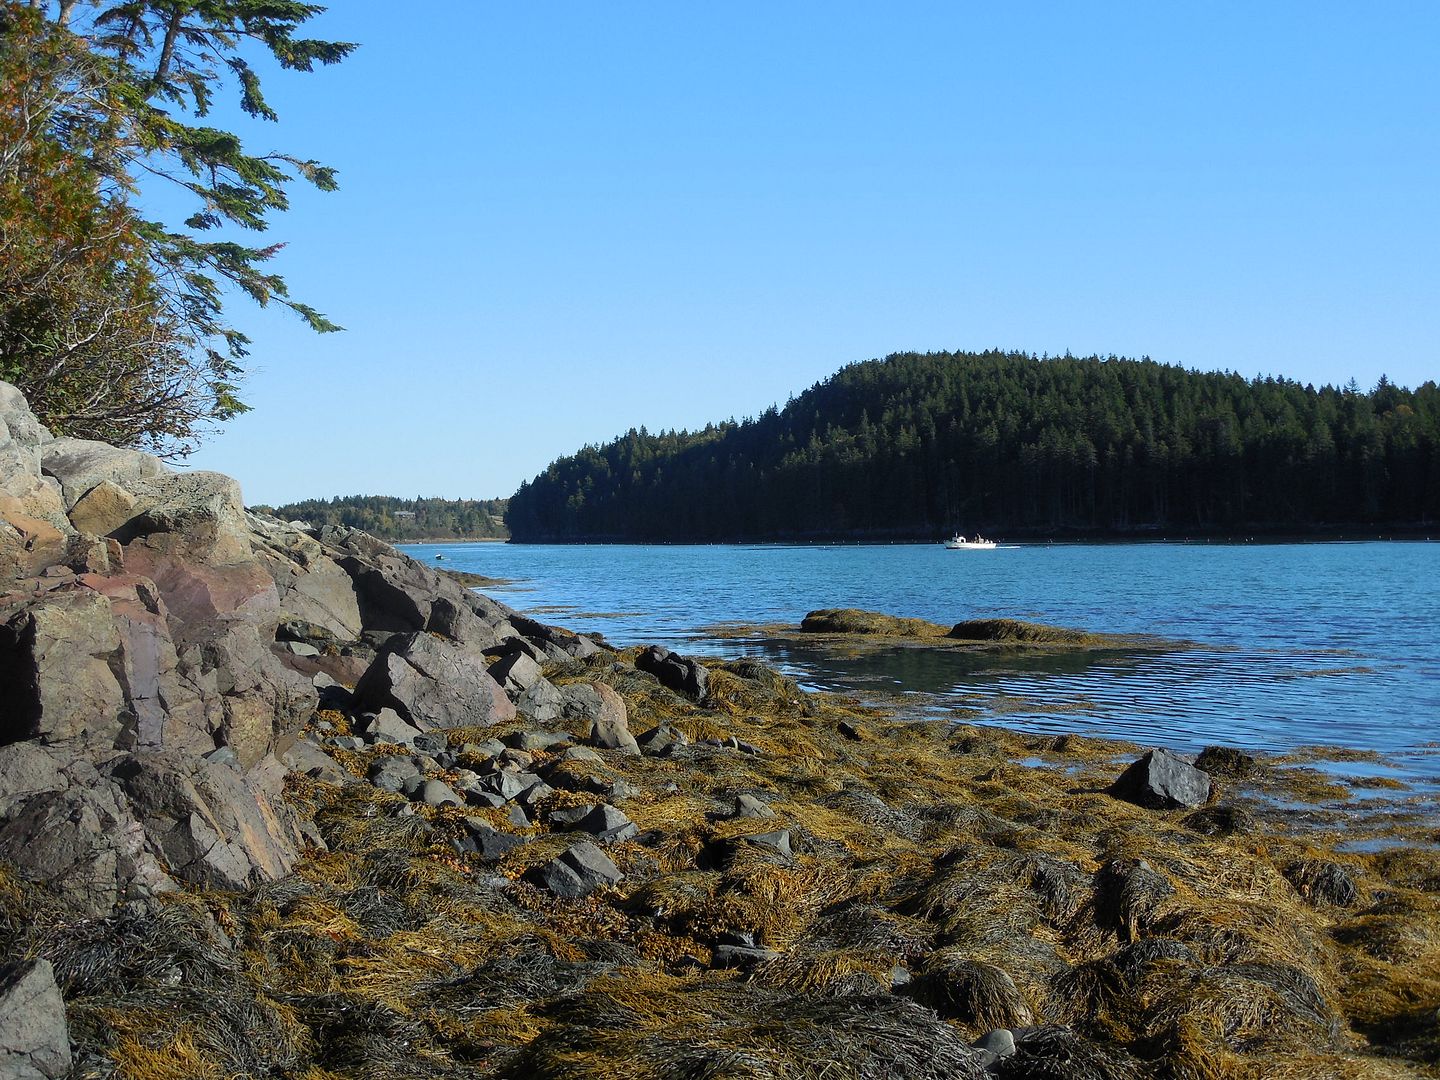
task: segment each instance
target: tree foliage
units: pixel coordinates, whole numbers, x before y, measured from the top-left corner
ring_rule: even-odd
[[[508,536],[503,521],[507,500],[449,500],[435,497],[408,499],[386,496],[353,495],[297,502],[274,508],[256,508],[287,520],[302,520],[312,527],[331,525],[361,529],[383,539],[401,541],[458,539],[501,539]]]
[[[998,533],[1144,533],[1161,530],[1305,530],[1324,524],[1419,524],[1440,518],[1440,392],[1432,381],[1411,392],[1382,379],[1373,391],[1306,386],[1280,378],[1255,379],[1111,357],[1041,359],[1020,353],[901,354],[853,365],[756,419],[707,426],[703,431],[653,435],[641,430],[559,460],[511,497],[507,520],[515,540],[742,540],[840,537],[934,538],[952,531]]]
[[[207,124],[217,91],[232,86],[245,114],[275,121],[251,60],[268,54],[284,68],[303,71],[341,60],[353,45],[296,37],[301,25],[325,9],[291,0],[30,0],[0,0],[0,376],[21,386],[42,418],[61,432],[185,454],[203,426],[245,410],[236,389],[249,340],[224,314],[226,291],[238,290],[262,305],[276,303],[297,313],[317,332],[339,329],[319,312],[289,296],[284,280],[267,265],[283,244],[246,244],[236,238],[266,229],[271,215],[288,207],[287,189],[298,179],[325,191],[335,188],[334,170],[291,154],[251,154],[236,135]],[[177,184],[195,200],[195,211],[178,227],[147,219],[136,206],[142,185]]]

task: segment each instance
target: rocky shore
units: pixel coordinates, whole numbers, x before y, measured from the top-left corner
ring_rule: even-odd
[[[1440,1075],[1440,861],[1432,845],[1343,853],[1339,834],[1292,831],[1242,798],[1274,781],[1264,764],[1232,749],[1187,760],[1161,750],[911,720],[849,699],[806,692],[759,662],[706,660],[597,640],[532,620],[354,530],[305,528],[245,511],[237,484],[219,474],[174,472],[146,454],[49,435],[10,386],[0,390],[0,1077],[291,1078],[1019,1078],[1423,1077]]]

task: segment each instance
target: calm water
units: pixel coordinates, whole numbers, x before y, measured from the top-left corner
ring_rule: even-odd
[[[494,544],[413,545],[406,549],[418,558],[517,582],[486,591],[513,606],[578,630],[601,632],[615,644],[659,643],[715,655],[760,655],[814,686],[914,693],[916,709],[961,710],[955,715],[1039,731],[1080,731],[1193,750],[1216,741],[1277,752],[1322,743],[1399,753],[1408,773],[1440,777],[1440,712],[1440,543],[1377,543],[1285,545],[1188,545],[1176,544],[1021,546],[986,552],[950,552],[937,545],[849,546],[530,546]],[[822,607],[857,607],[947,622],[973,617],[1008,616],[1100,631],[1151,634],[1201,643],[1198,649],[1162,654],[1115,651],[1032,658],[900,650],[861,659],[840,659],[791,646],[712,639],[703,628],[726,622],[797,624],[807,611]]]

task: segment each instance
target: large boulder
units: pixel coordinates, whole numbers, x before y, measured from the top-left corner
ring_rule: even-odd
[[[53,440],[51,434],[38,422],[21,393],[11,384],[0,382],[0,519],[44,522],[52,528],[64,532],[69,530],[60,484],[41,473],[41,449]],[[5,546],[0,538],[0,551]]]
[[[44,959],[20,961],[0,968],[0,1076],[12,1080],[59,1080],[69,1074],[72,1060],[63,999],[55,980],[52,965]]]
[[[364,628],[352,578],[329,555],[324,547],[311,536],[292,525],[255,514],[247,514],[255,556],[275,582],[281,619],[300,620],[324,628],[343,641],[357,639]]]
[[[199,471],[145,478],[123,486],[135,496],[137,514],[114,533],[124,543],[141,545],[163,555],[176,556],[219,567],[252,561],[253,551],[240,486],[234,479],[219,473]]]
[[[0,625],[0,743],[39,737],[51,741],[89,735],[113,741],[125,723],[126,697],[112,665],[117,661],[121,642],[107,599],[94,591],[83,589],[48,595],[19,609]]]
[[[116,447],[102,442],[64,437],[47,442],[41,447],[40,461],[43,472],[57,480],[61,488],[65,508],[68,512],[82,497],[104,480],[128,491],[132,491],[143,481],[166,476],[168,471],[159,459],[143,452]]]
[[[1130,765],[1112,784],[1111,793],[1117,797],[1150,809],[1194,808],[1204,805],[1211,793],[1211,783],[1208,775],[1165,748],[1156,748],[1149,751]]]
[[[492,725],[514,719],[516,707],[487,671],[484,657],[449,641],[425,632],[400,636],[381,652],[355,687],[355,706],[361,710],[393,709],[408,722],[418,728]]]
[[[590,742],[595,746],[617,750],[625,754],[638,756],[642,751],[628,726],[628,712],[624,700],[615,690],[601,683],[567,685],[563,690],[566,718],[588,721]]]
[[[641,651],[634,662],[636,668],[654,675],[662,685],[697,701],[702,700],[708,691],[708,673],[706,668],[696,660],[680,656],[661,646],[651,646]]]

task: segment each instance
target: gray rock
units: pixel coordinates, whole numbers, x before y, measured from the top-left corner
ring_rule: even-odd
[[[508,693],[517,698],[522,695],[541,678],[541,666],[526,653],[518,651],[496,661],[489,669],[490,674]]]
[[[505,802],[509,802],[542,781],[540,777],[531,773],[500,770],[484,776],[480,781],[481,790],[492,793],[500,798]]]
[[[1001,1028],[991,1030],[971,1044],[977,1049],[987,1052],[993,1056],[993,1060],[998,1060],[1013,1056],[1016,1052],[1016,1045],[1013,1033],[1009,1029]]]
[[[459,840],[451,842],[458,851],[478,854],[483,861],[490,862],[497,861],[510,851],[524,845],[527,841],[523,838],[495,830],[481,819],[473,818],[465,821],[467,835]]]
[[[775,851],[781,855],[788,856],[792,855],[791,842],[791,836],[789,830],[776,830],[770,832],[746,836],[737,838],[740,842]]]
[[[356,733],[366,738],[368,742],[388,741],[418,748],[416,740],[422,733],[421,729],[407,722],[392,708],[383,708],[374,713],[364,713],[355,720],[354,727]]]
[[[668,724],[662,724],[642,734],[637,741],[643,752],[650,756],[669,756],[679,749],[689,745],[689,739],[684,733]]]
[[[64,1003],[49,960],[39,959],[22,961],[0,968],[0,1076],[10,1080],[59,1080],[70,1072],[72,1061]]]
[[[638,835],[638,828],[623,812],[612,806],[601,804],[590,804],[552,812],[549,819],[551,827],[588,832],[595,836],[598,841],[606,844],[622,842]]]
[[[524,731],[506,735],[502,740],[507,747],[527,752],[542,751],[561,744],[568,744],[571,740],[571,736],[564,732],[536,731]]]
[[[355,687],[355,701],[360,708],[393,708],[401,717],[417,727],[487,726],[508,721],[515,717],[515,707],[485,669],[484,658],[426,632],[400,636],[381,652]]]
[[[420,769],[410,757],[393,754],[386,754],[373,763],[368,772],[368,778],[373,785],[385,791],[398,792],[402,791],[407,780],[418,778],[421,774]]]
[[[447,739],[442,733],[415,733],[409,742],[418,751],[434,756],[447,752],[449,744]]]
[[[604,763],[604,758],[594,750],[583,746],[572,746],[565,749],[558,757],[558,762],[577,762]]]
[[[1111,793],[1116,797],[1150,809],[1171,809],[1181,807],[1199,807],[1207,801],[1211,792],[1210,777],[1167,749],[1157,748],[1149,751],[1123,771],[1110,788]]]
[[[590,720],[589,739],[593,745],[631,755],[640,755],[640,749],[628,726],[627,709],[623,698],[611,688],[601,683],[571,685],[565,688],[566,713]]]
[[[730,817],[737,818],[747,818],[768,820],[776,817],[775,811],[765,802],[749,794],[743,794],[737,797],[734,810]]]
[[[506,809],[507,820],[514,826],[518,828],[528,828],[532,822],[524,806],[517,801],[510,803]]]
[[[708,672],[698,661],[678,655],[660,646],[650,646],[639,654],[634,662],[636,668],[654,675],[663,686],[687,696],[696,701],[702,700],[708,691]]]
[[[67,511],[74,507],[81,497],[103,481],[109,481],[132,493],[141,481],[165,476],[169,472],[159,459],[138,451],[119,448],[100,442],[70,438],[58,438],[45,443],[41,449],[40,460],[42,471],[59,481]]]
[[[780,954],[768,948],[723,944],[716,947],[712,952],[712,968],[722,969],[746,967],[776,959]]]
[[[529,816],[533,816],[539,802],[554,792],[554,788],[542,780],[538,780],[516,796],[513,802],[523,808]]]
[[[573,898],[583,897],[602,887],[617,884],[625,876],[600,848],[590,841],[583,841],[574,845],[551,861],[528,872],[526,878],[560,897]]]
[[[336,736],[330,740],[330,744],[339,749],[354,751],[358,751],[364,749],[366,745],[363,739],[355,736]]]
[[[436,779],[428,779],[422,784],[417,793],[417,799],[431,806],[463,805],[463,800],[445,783]]]
[[[539,678],[520,695],[516,702],[516,709],[519,715],[534,723],[543,724],[552,724],[563,718],[565,709],[565,699],[560,690],[544,678]]]
[[[356,778],[338,766],[334,759],[312,743],[304,739],[296,740],[277,756],[291,770],[321,781],[338,785],[354,782]]]

